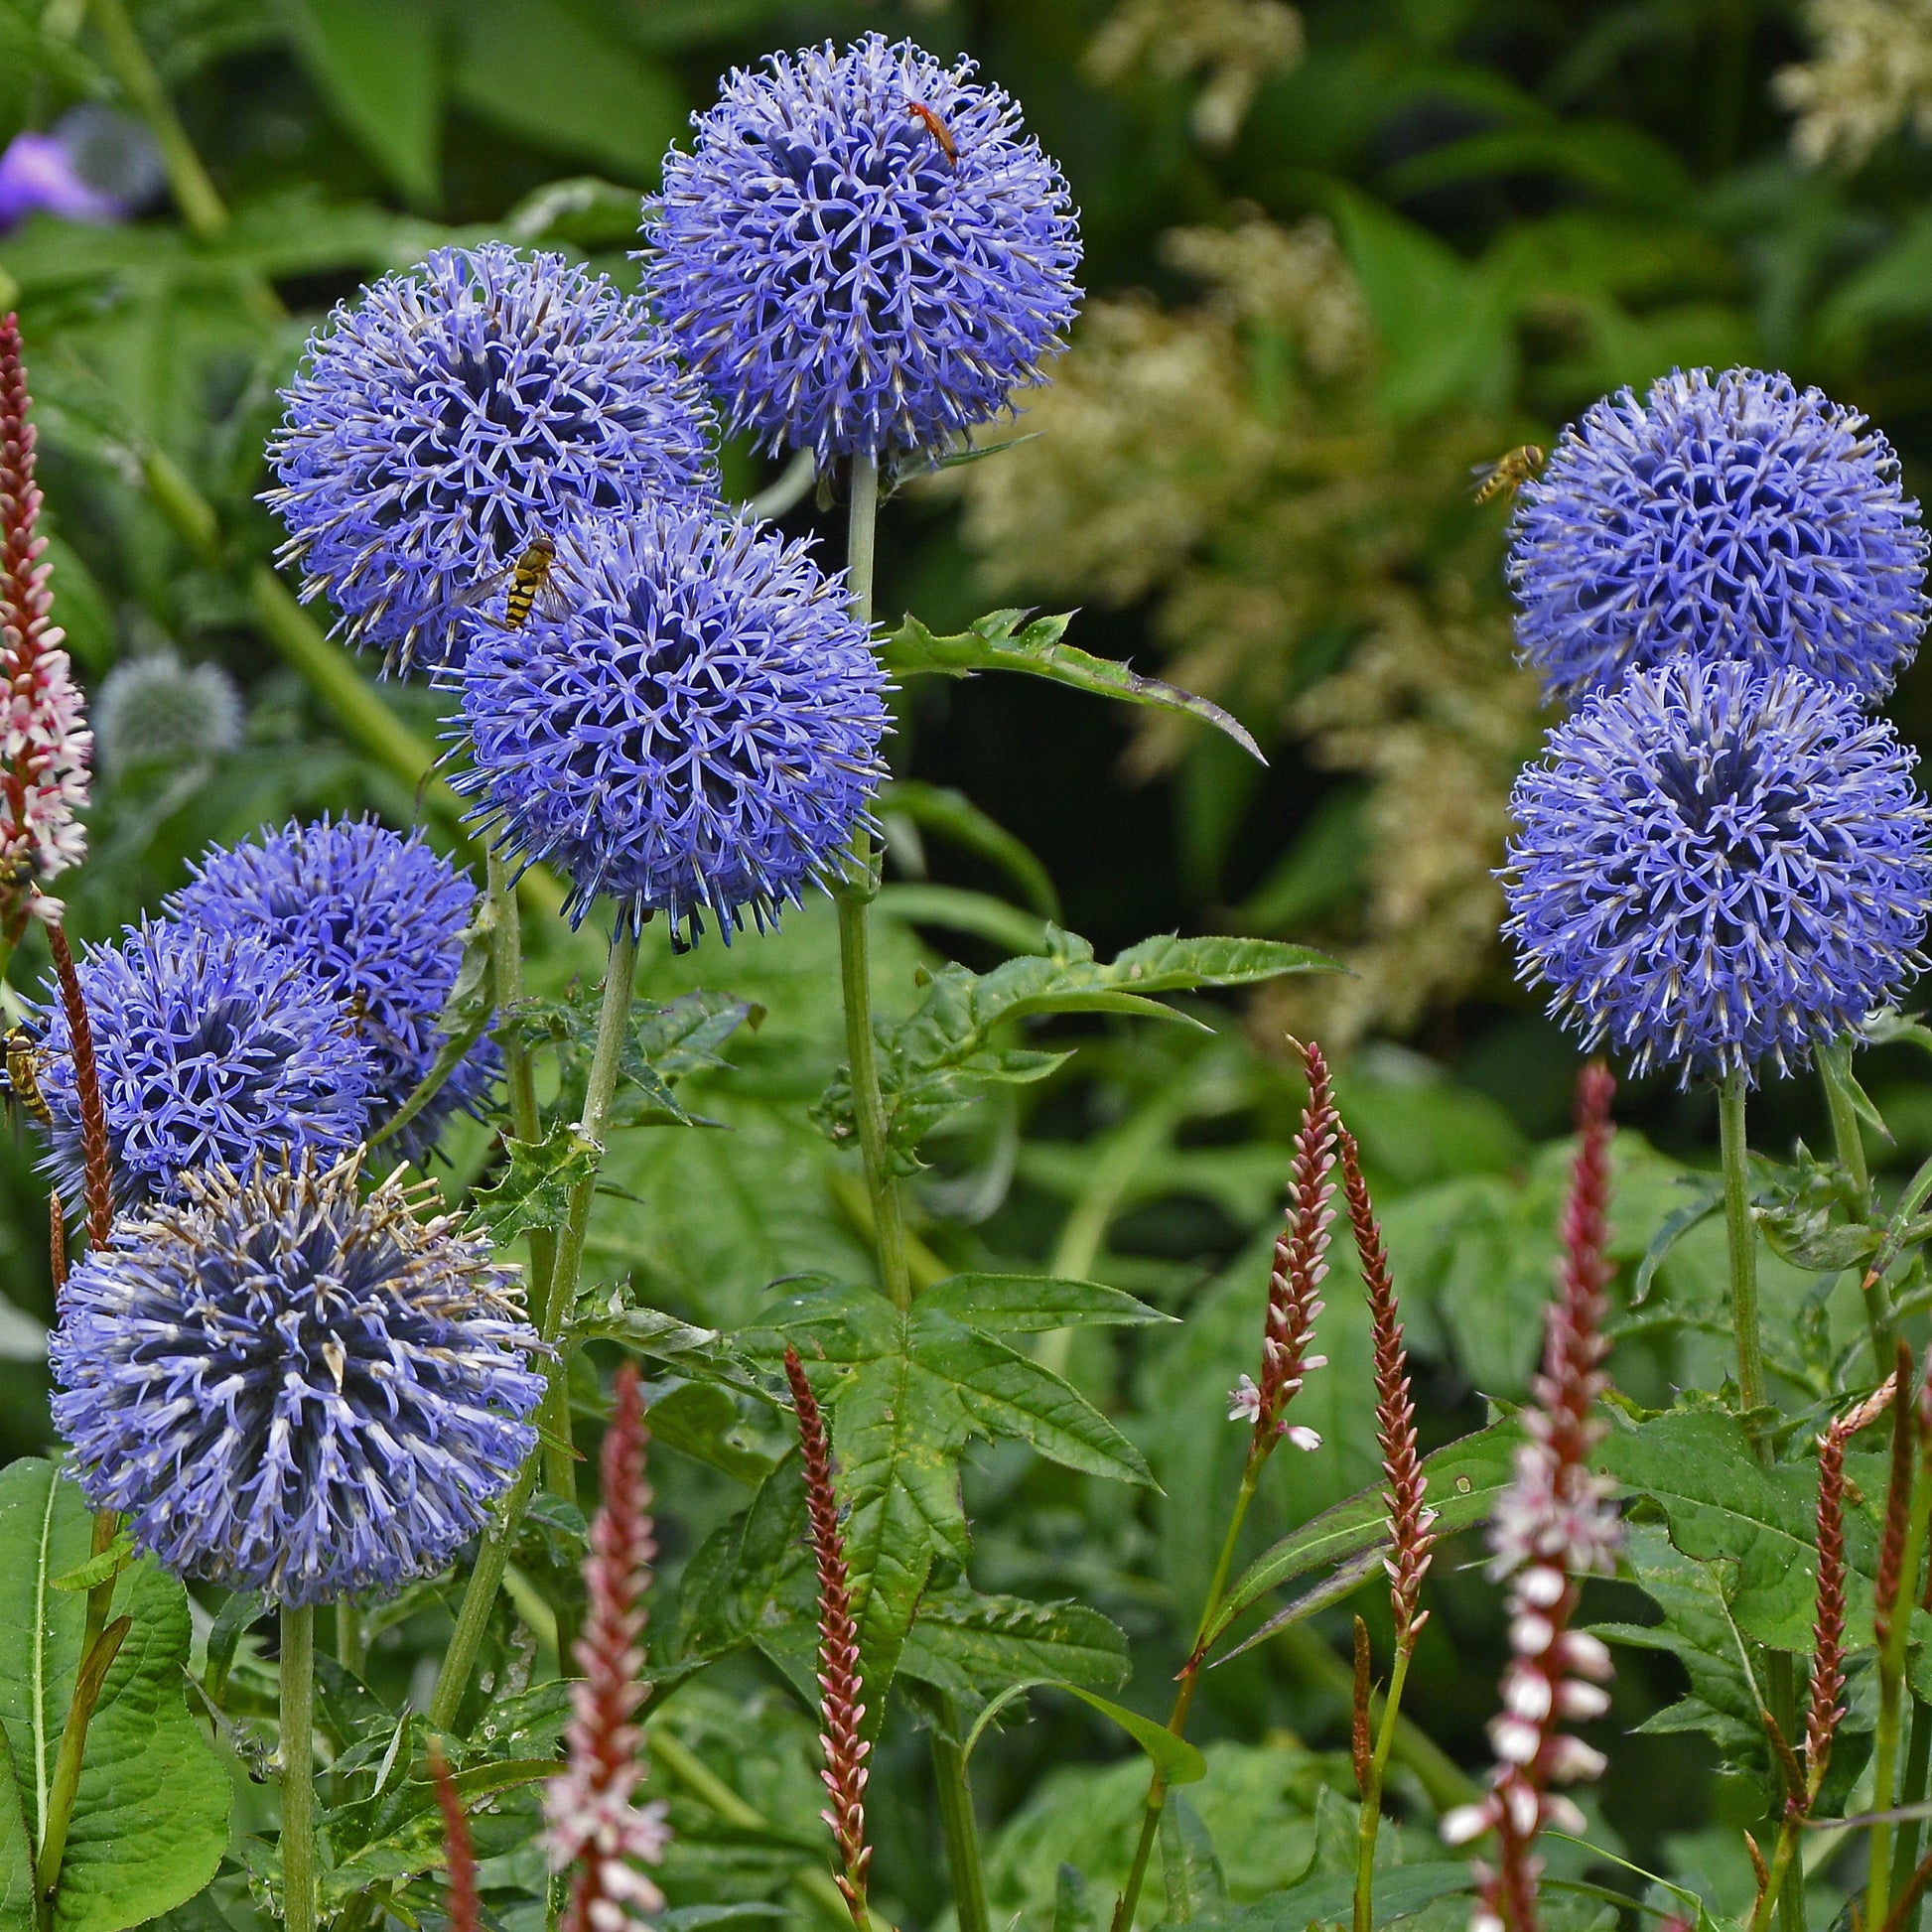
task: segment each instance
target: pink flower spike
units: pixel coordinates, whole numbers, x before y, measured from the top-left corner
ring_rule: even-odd
[[[1587,1458],[1604,1427],[1592,1412],[1607,1382],[1599,1366],[1608,1346],[1600,1328],[1610,1268],[1606,1253],[1612,1078],[1600,1063],[1591,1063],[1580,1077],[1577,1119],[1581,1138],[1562,1226],[1564,1252],[1558,1293],[1547,1311],[1544,1360],[1523,1416],[1526,1439],[1515,1454],[1515,1478],[1496,1508],[1490,1531],[1494,1575],[1511,1579],[1509,1634],[1513,1654],[1502,1681],[1504,1712],[1489,1727],[1498,1761],[1483,1799],[1450,1813],[1440,1828],[1449,1844],[1467,1843],[1493,1829],[1500,1843],[1497,1864],[1480,1867],[1479,1899],[1470,1926],[1536,1932],[1541,1862],[1535,1840],[1547,1825],[1570,1831],[1580,1816],[1573,1802],[1551,1787],[1597,1778],[1605,1766],[1601,1753],[1559,1728],[1562,1719],[1597,1717],[1608,1705],[1599,1685],[1611,1675],[1609,1654],[1598,1638],[1570,1629],[1583,1576],[1612,1570],[1622,1526]]]
[[[663,1895],[637,1864],[660,1863],[669,1838],[662,1804],[634,1805],[634,1792],[643,1775],[642,1731],[634,1717],[648,1694],[639,1642],[645,1619],[642,1603],[655,1554],[644,1462],[646,1436],[640,1378],[634,1363],[624,1363],[617,1376],[613,1416],[602,1449],[603,1501],[590,1529],[591,1552],[584,1566],[588,1604],[584,1630],[574,1652],[586,1675],[572,1687],[573,1718],[566,1728],[566,1764],[545,1789],[546,1843],[552,1869],[577,1871],[561,1932],[616,1932],[663,1908]]]
[[[444,1823],[448,1872],[448,1932],[483,1932],[476,1860],[466,1814],[448,1765],[439,1747],[432,1743],[429,1762]]]
[[[1251,1425],[1257,1421],[1260,1413],[1260,1390],[1252,1378],[1244,1372],[1239,1377],[1235,1388],[1229,1392],[1228,1420],[1245,1422]]]

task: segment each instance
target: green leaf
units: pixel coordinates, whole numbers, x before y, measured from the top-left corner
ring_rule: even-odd
[[[1089,1922],[1089,1911],[1086,1881],[1082,1873],[1070,1863],[1061,1863],[1056,1869],[1053,1912],[1051,1932],[1085,1932]]]
[[[1388,1548],[1387,1505],[1378,1483],[1295,1529],[1256,1559],[1232,1587],[1206,1638],[1211,1644],[1259,1597],[1299,1577]],[[1438,1513],[1437,1532],[1441,1536],[1484,1522],[1513,1476],[1513,1455],[1522,1434],[1515,1422],[1506,1420],[1449,1445],[1423,1459],[1428,1505]]]
[[[1186,1796],[1176,1791],[1168,1798],[1161,1821],[1160,1839],[1169,1923],[1185,1923],[1219,1912],[1226,1904],[1226,1881],[1210,1832]]]
[[[796,1454],[786,1458],[763,1481],[750,1504],[709,1536],[692,1557],[680,1582],[677,1612],[666,1624],[668,1639],[660,1659],[653,1644],[654,1682],[673,1681],[749,1643],[761,1632],[796,1624],[811,1632],[816,1616],[816,1587],[808,1539],[802,1470]],[[810,1669],[807,1663],[802,1689],[810,1697]]]
[[[921,1299],[901,1311],[870,1290],[827,1286],[794,1295],[768,1311],[768,1326],[744,1338],[749,1351],[777,1356],[788,1342],[797,1347],[816,1386],[824,1388],[849,1515],[846,1545],[865,1675],[876,1696],[875,1723],[936,1556],[964,1568],[969,1552],[957,1465],[973,1438],[1020,1440],[1054,1461],[1086,1473],[1150,1485],[1153,1480],[1139,1451],[1071,1386],[1033,1359]]]
[[[874,902],[881,912],[909,924],[972,934],[1012,954],[1043,952],[1049,949],[1049,922],[987,894],[941,885],[889,883],[881,888]]]
[[[612,1340],[637,1353],[690,1369],[717,1359],[723,1350],[718,1332],[693,1325],[663,1311],[632,1304],[628,1298],[629,1283],[586,1291],[565,1333],[568,1346],[592,1339]]]
[[[774,1466],[771,1458],[733,1439],[742,1431],[743,1420],[736,1405],[725,1391],[709,1383],[687,1382],[652,1398],[646,1419],[653,1441],[685,1453],[751,1486],[762,1482]]]
[[[1145,1325],[1173,1319],[1121,1290],[1097,1283],[1029,1275],[958,1274],[947,1278],[923,1292],[920,1302],[973,1327],[998,1333],[1034,1333],[1080,1325]]]
[[[1034,912],[1046,921],[1058,921],[1061,916],[1059,897],[1044,866],[1026,845],[957,790],[914,780],[894,780],[881,787],[877,806],[883,821],[900,815],[920,829],[937,834],[1003,870]]]
[[[72,1570],[53,1580],[50,1587],[56,1590],[86,1591],[118,1575],[134,1561],[135,1551],[131,1534],[124,1529],[118,1533],[109,1547]]]
[[[431,0],[292,0],[295,41],[304,62],[358,142],[412,203],[427,206],[437,201],[442,108],[442,78],[436,8]]]
[[[554,152],[581,156],[640,185],[654,181],[664,150],[685,131],[686,104],[671,72],[611,33],[597,10],[563,0],[489,0],[489,4],[460,8],[455,88],[463,103],[513,134]]]
[[[1102,1613],[1073,1602],[1040,1603],[1010,1596],[981,1594],[964,1587],[928,1592],[921,1600],[898,1663],[902,1672],[969,1700],[983,1700],[1016,1683],[1053,1681],[1112,1688],[1124,1682],[1130,1668],[1126,1635]]]
[[[1226,1932],[1306,1932],[1309,1927],[1350,1918],[1354,1886],[1353,1873],[1333,1872],[1316,1875],[1285,1891],[1268,1894],[1219,1921]],[[1463,1862],[1441,1860],[1376,1868],[1373,1903],[1378,1927],[1412,1915],[1439,1900],[1474,1890],[1475,1878],[1471,1865]]]
[[[1140,674],[1114,660],[1097,657],[1061,642],[1071,614],[1031,620],[1025,610],[1011,609],[994,612],[976,621],[966,632],[939,637],[908,612],[897,630],[881,640],[878,647],[889,670],[901,677],[933,673],[962,677],[986,670],[1006,670],[1040,676],[1076,689],[1138,705],[1185,713],[1216,726],[1262,763],[1266,761],[1248,730],[1218,705],[1164,681]]]
[[[527,1229],[562,1226],[567,1216],[571,1197],[579,1183],[595,1174],[598,1150],[574,1122],[552,1122],[542,1143],[533,1144],[505,1137],[508,1170],[497,1183],[474,1191],[473,1201],[496,1246],[503,1246]]]
[[[0,1726],[0,1932],[38,1932],[34,1890],[34,1848],[30,1838],[24,1795],[18,1781],[6,1730]]]
[[[1074,1684],[1062,1683],[1050,1687],[1068,1692],[1120,1726],[1140,1745],[1170,1787],[1198,1781],[1206,1775],[1206,1761],[1195,1746],[1155,1722]]]
[[[54,1932],[118,1932],[185,1902],[213,1876],[227,1840],[230,1781],[190,1716],[185,1694],[191,1628],[186,1591],[150,1560],[129,1569],[119,1587],[117,1609],[131,1617],[131,1629],[107,1675],[92,1723],[60,1877]],[[36,1843],[44,1830],[48,1788],[79,1660],[85,1613],[84,1596],[53,1589],[53,1579],[78,1568],[88,1558],[92,1519],[76,1487],[45,1460],[23,1459],[0,1471],[0,1719]]]

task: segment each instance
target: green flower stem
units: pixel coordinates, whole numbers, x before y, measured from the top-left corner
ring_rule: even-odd
[[[1245,1463],[1241,1482],[1186,1662],[1179,1673],[1178,1688],[1167,1727],[1175,1737],[1182,1736],[1203,1662],[1208,1635],[1225,1592],[1239,1536],[1254,1497],[1262,1469],[1273,1444],[1251,1445]],[[1151,1775],[1141,1829],[1130,1870],[1111,1920],[1111,1932],[1130,1932],[1166,1802],[1168,1784],[1158,1767]]]
[[[366,1666],[367,1650],[365,1627],[359,1611],[350,1599],[345,1597],[338,1600],[335,1606],[335,1656],[338,1662],[357,1677],[361,1677]]]
[[[280,1614],[280,1733],[282,1829],[280,1843],[285,1897],[284,1922],[289,1932],[315,1932],[317,1918],[314,1796],[313,1701],[314,1693],[314,1608],[283,1605]]]
[[[879,1079],[870,993],[869,910],[879,889],[878,863],[870,830],[862,825],[854,831],[835,891],[841,958],[841,976],[852,1099],[873,1215],[882,1287],[897,1309],[909,1308],[912,1294],[905,1249],[902,1201],[890,1163],[884,1107]],[[856,454],[851,460],[848,585],[854,617],[871,628],[879,476],[876,458]]]
[[[555,1344],[575,1298],[610,1108],[618,1080],[634,986],[637,946],[635,933],[621,924],[612,942],[597,1035],[579,1130],[596,1152],[593,1168],[575,1186],[557,1245],[549,1292],[538,1315],[538,1331],[545,1342]],[[432,1729],[451,1731],[470,1683],[518,1528],[535,1488],[543,1452],[540,1445],[526,1461],[493,1526],[483,1535],[427,1714]],[[553,1389],[564,1382],[567,1371],[560,1356],[548,1363],[545,1376]]]
[[[1911,1617],[1932,1508],[1932,1456],[1925,1442],[1921,1442],[1901,1563],[1899,1591],[1884,1644],[1878,1655],[1879,1707],[1872,1760],[1871,1811],[1882,1814],[1893,1808],[1900,1720]],[[1888,1821],[1872,1825],[1866,1896],[1866,1924],[1882,1927],[1891,1909],[1892,1828]],[[1911,1401],[1910,1393],[1901,1386],[1896,1401]]]
[[[1850,1179],[1852,1197],[1848,1204],[1857,1219],[1869,1219],[1872,1209],[1871,1188],[1860,1122],[1851,1087],[1850,1038],[1835,1041],[1818,1053],[1818,1065],[1832,1128],[1837,1158]],[[1863,1280],[1863,1293],[1874,1359],[1881,1376],[1894,1351],[1894,1322],[1888,1295],[1881,1271]]]
[[[1764,1378],[1756,1280],[1756,1229],[1750,1206],[1745,1108],[1745,1075],[1741,1069],[1726,1073],[1720,1088],[1720,1123],[1725,1208],[1728,1246],[1732,1319],[1736,1338],[1740,1405],[1747,1418],[1764,1404]],[[1768,1459],[1769,1444],[1758,1439],[1755,1425],[1747,1422],[1762,1460]]]
[[[961,1741],[956,1701],[947,1693],[942,1699],[941,1722],[933,1727],[931,1751],[937,1786],[942,1830],[956,1910],[958,1932],[990,1932],[990,1920],[977,1825],[966,1760]]]
[[[514,1027],[502,1021],[522,995],[521,923],[506,861],[492,844],[484,853],[493,1003],[499,1021],[495,1038],[503,1059],[512,1135],[517,1141],[533,1146],[543,1138],[530,1054]],[[547,1389],[540,1417],[546,1438],[543,1447],[546,1488],[574,1505],[577,1498],[575,1462],[568,1449],[571,1436],[567,1375],[556,1378]],[[528,1232],[530,1310],[540,1323],[547,1317],[556,1256],[555,1230],[532,1227]]]
[[[1791,1868],[1802,1822],[1795,1816],[1787,1815],[1781,1825],[1768,1870],[1768,1879],[1749,1923],[1748,1932],[1767,1932],[1773,1907],[1780,1901],[1785,1890],[1785,1880]],[[1798,1883],[1792,1888],[1802,1895],[1803,1881],[1801,1868]]]
[[[1400,1706],[1413,1649],[1413,1633],[1398,1644],[1370,1766],[1370,1773],[1362,1794],[1358,1819],[1357,1862],[1353,1909],[1353,1932],[1373,1932],[1372,1900],[1373,1863],[1381,1816],[1381,1801],[1386,1771],[1399,1724]]]
[[[83,1761],[85,1736],[108,1671],[131,1625],[124,1614],[86,1642],[50,1783],[44,1832],[35,1866],[38,1920],[43,1932],[51,1932],[56,1894]]]

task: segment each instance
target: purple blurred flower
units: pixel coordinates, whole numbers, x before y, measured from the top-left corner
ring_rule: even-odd
[[[34,212],[46,211],[68,220],[110,224],[126,217],[123,204],[82,178],[76,169],[73,151],[58,133],[21,132],[0,152],[0,228],[10,228]]]

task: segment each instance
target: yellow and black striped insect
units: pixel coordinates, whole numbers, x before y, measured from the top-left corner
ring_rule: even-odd
[[[504,621],[506,628],[522,629],[541,599],[543,615],[552,618],[565,616],[568,607],[555,573],[556,549],[553,540],[541,531],[534,534],[512,563],[487,575],[460,600],[465,607],[480,603],[507,584]]]
[[[51,1125],[51,1112],[40,1085],[39,1070],[46,1054],[28,1028],[16,1025],[0,1038],[0,1048],[4,1049],[5,1091],[24,1111],[44,1127]]]
[[[1512,493],[1539,473],[1545,461],[1545,452],[1539,446],[1523,445],[1509,452],[1492,464],[1477,464],[1470,473],[1474,479],[1472,493],[1477,504],[1487,504],[1506,491]]]
[[[919,100],[908,100],[907,107],[909,115],[921,121],[939,147],[949,167],[957,167],[959,153],[956,143],[947,125],[937,112],[926,103]]]

